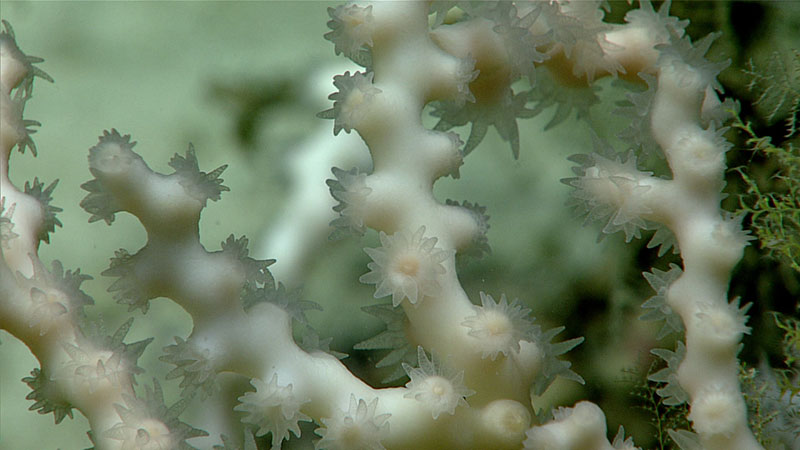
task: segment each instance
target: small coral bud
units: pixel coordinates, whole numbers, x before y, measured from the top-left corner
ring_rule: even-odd
[[[501,352],[506,357],[512,352],[520,352],[520,340],[530,340],[536,329],[529,317],[531,310],[520,305],[517,299],[509,303],[505,295],[501,296],[500,301],[496,302],[490,295],[480,292],[482,306],[475,308],[476,315],[467,317],[462,324],[470,329],[469,334],[477,338],[476,345],[482,354],[482,358],[489,358],[494,361]]]
[[[694,317],[695,325],[703,331],[698,338],[701,345],[710,352],[736,352],[743,334],[749,334],[750,328],[745,325],[747,319],[746,312],[752,304],[747,304],[739,309],[739,299],[737,298],[722,307],[703,302],[698,305],[699,310]]]
[[[349,234],[363,235],[366,230],[364,223],[366,201],[367,197],[373,190],[366,185],[367,173],[361,173],[355,168],[347,171],[334,167],[332,172],[336,179],[326,180],[332,196],[340,203],[332,208],[335,212],[339,213],[339,217],[330,223],[335,228],[331,235],[331,239],[338,239]]]
[[[742,220],[745,214],[735,215],[724,210],[722,220],[715,225],[711,232],[710,238],[705,244],[709,246],[706,256],[712,264],[727,271],[740,260],[743,254],[744,247],[748,245],[749,241],[756,238],[749,234],[742,226]]]
[[[689,417],[695,430],[703,437],[723,436],[730,437],[735,431],[738,426],[746,426],[746,407],[742,397],[734,386],[714,384],[700,392],[692,402]]]
[[[85,389],[90,393],[100,390],[116,386],[132,372],[121,352],[117,352],[106,350],[83,349],[73,344],[65,343],[62,346],[71,359],[68,364],[77,385]]]
[[[463,383],[463,371],[457,372],[441,365],[435,358],[429,360],[422,347],[418,347],[419,368],[414,368],[403,362],[403,367],[411,380],[405,385],[409,392],[403,397],[416,399],[425,405],[431,412],[434,419],[438,418],[440,414],[445,413],[453,415],[457,406],[468,406],[464,398],[476,393],[466,388]]]
[[[641,448],[634,445],[633,438],[631,437],[625,438],[625,432],[624,428],[621,424],[618,431],[613,440],[612,445],[614,449],[619,450],[641,450]]]
[[[124,404],[116,403],[114,407],[119,417],[119,421],[109,428],[100,433],[102,437],[113,440],[120,441],[118,448],[125,450],[158,450],[191,448],[185,441],[193,437],[208,436],[206,432],[192,427],[177,418],[187,406],[187,401],[179,401],[168,408],[164,403],[163,392],[158,382],[154,379],[152,387],[145,385],[143,396],[139,397],[123,393]]]
[[[220,176],[228,166],[223,165],[209,172],[200,171],[195,152],[194,146],[190,143],[184,157],[176,153],[168,164],[175,170],[175,174],[181,179],[180,183],[184,188],[188,194],[200,202],[205,206],[207,200],[218,201],[221,197],[221,193],[231,190],[228,187],[222,184],[224,180]]]
[[[12,148],[25,139],[26,133],[22,117],[23,111],[23,104],[4,93],[0,93],[0,123],[0,145],[4,152],[10,152]],[[8,158],[8,153],[3,157]]]
[[[678,369],[686,355],[686,346],[682,341],[678,341],[674,352],[667,349],[660,348],[652,349],[651,353],[662,359],[667,363],[666,367],[648,376],[648,380],[654,382],[663,383],[663,387],[659,388],[656,392],[662,398],[665,405],[680,405],[689,400],[688,393],[683,389],[678,381]]]
[[[334,101],[334,107],[317,115],[322,118],[334,118],[334,134],[337,135],[343,129],[348,133],[353,129],[358,127],[369,115],[370,104],[375,96],[383,92],[372,84],[374,73],[365,74],[357,71],[351,75],[349,71],[334,77],[334,86],[340,90],[327,98]]]
[[[716,62],[707,60],[705,56],[714,41],[721,36],[722,32],[714,32],[707,35],[693,43],[687,35],[679,39],[672,39],[670,43],[662,48],[658,63],[662,74],[667,74],[677,81],[677,85],[681,88],[698,92],[704,92],[706,87],[710,85],[719,91],[723,90],[716,79],[717,75],[730,64],[730,60]]]
[[[120,441],[120,449],[143,450],[161,450],[171,448],[175,448],[176,443],[170,434],[170,430],[163,422],[149,418],[143,418],[137,423],[120,423],[105,432],[103,436],[113,440]]]
[[[124,339],[132,324],[132,318],[119,327],[112,336],[106,336],[104,330],[93,329],[89,327],[77,337],[76,343],[64,342],[60,343],[62,348],[69,358],[64,367],[65,371],[58,371],[68,375],[76,387],[84,389],[89,393],[94,393],[100,391],[118,389],[121,384],[129,383],[132,375],[143,372],[141,368],[137,366],[137,361],[147,346],[154,338],[147,339],[129,344],[124,343]]]
[[[474,96],[470,90],[469,85],[479,76],[479,71],[475,69],[476,59],[469,57],[459,60],[454,79],[457,85],[457,94],[453,100],[456,105],[462,105],[466,102],[475,102],[476,100]]]
[[[248,392],[238,399],[241,403],[233,409],[247,413],[242,421],[259,426],[256,435],[260,436],[268,433],[272,433],[272,449],[280,449],[282,441],[288,439],[290,430],[295,436],[300,437],[299,421],[311,421],[311,418],[300,412],[300,407],[305,402],[298,399],[292,392],[292,384],[285,386],[278,385],[277,374],[274,374],[268,384],[256,378],[251,380],[251,384],[256,388],[256,392]]]
[[[603,233],[610,234],[620,230],[625,232],[627,242],[634,237],[640,237],[640,230],[647,226],[642,216],[652,212],[645,200],[645,195],[652,187],[646,183],[652,173],[637,170],[636,160],[632,153],[626,157],[616,156],[607,157],[597,153],[587,155],[575,155],[569,159],[583,164],[573,169],[578,177],[561,180],[574,188],[572,205],[580,212],[587,215],[587,221],[592,219],[607,220]],[[605,145],[596,138],[595,147]]]
[[[382,438],[388,431],[389,425],[387,421],[391,414],[384,414],[376,415],[378,397],[368,403],[363,399],[356,400],[355,396],[351,394],[349,407],[347,411],[340,410],[337,416],[321,419],[323,426],[314,431],[323,438],[315,444],[315,449],[340,450],[386,450],[381,443]]]
[[[2,64],[0,68],[0,77],[3,81],[4,88],[10,90],[18,85],[28,76],[30,66],[24,54],[17,45],[13,35],[13,31],[9,33],[8,23],[3,20],[3,24],[6,25],[6,29],[0,33],[0,52]]]
[[[23,102],[29,98],[32,87],[31,81],[33,76],[38,76],[48,81],[53,82],[51,77],[33,64],[39,63],[44,60],[38,57],[26,55],[17,45],[13,28],[7,21],[1,20],[3,30],[0,31],[0,79],[2,80],[3,90],[8,94],[10,90],[21,85],[24,91]]]
[[[14,223],[12,221],[16,204],[11,204],[7,209],[5,206],[6,197],[0,197],[0,249],[9,249],[11,240],[19,236],[13,232]]]
[[[47,292],[37,288],[31,288],[31,295],[32,307],[28,319],[28,324],[30,328],[38,327],[40,336],[45,335],[53,325],[57,324],[60,318],[69,311],[67,305],[69,305],[69,300],[59,291],[48,289]]]
[[[525,431],[530,427],[531,421],[531,416],[527,409],[521,403],[511,400],[496,400],[487,405],[483,410],[481,415],[483,428],[495,441],[516,447],[521,443],[525,436]]]
[[[44,61],[40,58],[27,55],[23,53],[16,43],[13,29],[7,21],[1,20],[3,30],[0,30],[0,148],[4,153],[4,157],[8,159],[8,152],[16,145],[21,153],[26,147],[30,147],[32,153],[36,157],[36,147],[31,137],[35,131],[28,128],[33,125],[40,125],[37,121],[23,119],[23,111],[26,101],[31,98],[34,77],[38,76],[48,81],[53,82],[52,78],[33,64]]]
[[[104,175],[123,174],[130,172],[134,165],[139,166],[145,164],[141,157],[132,150],[136,143],[130,141],[130,135],[121,136],[114,128],[111,132],[105,131],[103,135],[99,139],[98,144],[90,149],[89,164],[93,173],[96,171]]]
[[[656,293],[656,294],[643,303],[642,308],[649,310],[639,318],[646,321],[657,320],[664,320],[664,324],[659,331],[656,337],[660,339],[673,332],[679,333],[684,330],[683,322],[678,314],[671,308],[667,302],[667,295],[670,287],[683,273],[682,269],[677,265],[672,263],[669,271],[662,271],[655,268],[650,272],[645,272],[642,274]]]
[[[41,414],[47,414],[51,412],[54,414],[55,424],[59,424],[66,416],[73,418],[73,405],[59,395],[60,392],[57,386],[57,382],[44,373],[43,369],[37,369],[32,370],[30,377],[26,377],[21,380],[33,390],[25,398],[29,400],[34,400],[35,403],[28,409],[32,411],[36,410]]]
[[[691,185],[702,190],[721,191],[725,184],[720,181],[719,175],[723,173],[725,166],[725,152],[731,148],[731,144],[722,136],[729,128],[714,129],[711,125],[708,129],[691,129],[676,135],[676,143],[666,151],[673,155],[670,159],[674,173],[690,177]]]
[[[442,139],[440,139],[441,144],[434,147],[429,154],[430,160],[430,167],[433,172],[433,177],[436,178],[449,175],[456,180],[460,177],[459,169],[463,164],[463,154],[460,149],[463,143],[457,134],[452,132],[439,134]]]
[[[454,58],[432,65],[428,70],[425,81],[428,85],[429,92],[426,97],[430,100],[443,100],[452,102],[453,106],[461,107],[468,102],[473,104],[476,100],[470,89],[470,84],[478,77],[479,71],[475,69],[475,59],[468,55],[463,58]]]
[[[165,354],[158,358],[162,361],[177,366],[167,374],[166,379],[181,378],[182,396],[187,398],[194,395],[200,389],[200,398],[203,399],[217,390],[218,386],[216,379],[217,372],[211,356],[211,351],[207,348],[199,348],[191,339],[187,341],[175,336],[175,344],[164,347]]]
[[[525,449],[548,450],[564,449],[577,450],[594,450],[608,448],[606,437],[606,423],[605,416],[598,406],[590,402],[583,401],[570,408],[561,407],[553,411],[554,420],[544,425],[532,428],[527,433],[528,438],[524,443]]]
[[[325,34],[324,38],[334,43],[336,55],[343,54],[357,62],[360,61],[360,52],[364,46],[371,47],[373,43],[372,38],[376,26],[372,12],[372,5],[364,7],[353,4],[345,4],[335,8],[329,7],[327,12],[331,18],[327,25],[332,31]]]

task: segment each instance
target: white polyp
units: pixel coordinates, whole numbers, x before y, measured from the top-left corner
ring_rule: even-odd
[[[251,379],[251,384],[256,388],[256,392],[247,392],[239,398],[240,404],[233,409],[247,413],[242,420],[247,423],[255,424],[257,428],[256,435],[261,436],[268,433],[272,433],[272,445],[274,449],[279,449],[282,441],[288,439],[290,431],[296,436],[300,437],[299,421],[312,421],[309,417],[300,412],[301,405],[309,400],[300,400],[292,393],[292,384],[284,385],[278,385],[277,373],[273,375],[269,382],[264,382],[257,378]]]
[[[28,325],[32,328],[38,329],[39,336],[42,336],[49,332],[53,326],[58,324],[68,326],[70,319],[63,316],[68,313],[69,299],[61,292],[57,290],[45,288],[44,290],[35,287],[30,290],[31,294],[30,297],[31,301],[28,316]]]
[[[367,265],[371,271],[359,278],[361,282],[376,285],[375,299],[391,295],[394,306],[399,305],[404,299],[414,306],[425,298],[438,295],[441,289],[440,278],[447,272],[442,264],[452,253],[436,246],[438,239],[433,237],[425,237],[425,227],[422,226],[412,234],[405,230],[401,230],[389,237],[381,231],[381,247],[364,249],[374,261]]]
[[[168,427],[161,421],[150,418],[142,418],[138,420],[131,418],[131,422],[121,422],[105,432],[103,437],[119,441],[119,450],[164,450],[174,448],[176,444]]]
[[[698,394],[692,401],[689,417],[695,430],[704,438],[712,438],[718,436],[729,437],[734,434],[742,422],[746,422],[746,406],[737,387],[729,385],[712,383]]]
[[[698,310],[694,318],[694,326],[699,330],[704,330],[698,336],[698,342],[707,352],[714,354],[731,355],[736,349],[744,334],[750,330],[744,324],[745,317],[738,314],[737,301],[729,304],[723,299],[718,305],[705,302],[699,303]]]
[[[53,376],[64,381],[81,396],[91,398],[93,393],[95,397],[110,397],[114,391],[118,389],[120,382],[130,377],[130,367],[120,351],[85,349],[89,345],[83,344],[83,348],[65,342],[62,346],[69,356],[69,360],[60,367],[54,364]]]
[[[511,400],[496,400],[484,407],[481,413],[481,423],[484,432],[488,434],[494,441],[501,445],[518,445],[525,438],[525,432],[530,426],[531,416],[528,410],[521,403]]]
[[[378,397],[368,402],[363,399],[356,400],[355,395],[350,396],[350,405],[347,411],[341,409],[335,416],[321,419],[323,426],[317,429],[316,433],[322,437],[315,445],[316,449],[324,448],[328,450],[349,450],[353,449],[376,450],[384,448],[381,442],[389,431],[389,414],[376,414]]]
[[[527,433],[528,438],[524,443],[526,449],[539,450],[608,450],[612,449],[606,437],[606,423],[605,416],[598,406],[591,402],[583,401],[570,408],[559,408],[553,412],[554,420],[545,424],[531,428]]]

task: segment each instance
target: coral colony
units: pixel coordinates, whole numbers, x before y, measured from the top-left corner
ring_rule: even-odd
[[[226,167],[202,171],[191,146],[170,160],[171,174],[155,173],[134,150],[136,142],[120,128],[105,130],[88,151],[91,179],[81,186],[88,192],[81,204],[92,220],[112,224],[118,212],[133,214],[147,232],[147,245],[135,251],[117,250],[105,274],[116,279],[109,291],[131,312],[147,314],[151,299],[164,296],[182,307],[193,319],[192,332],[164,349],[160,360],[173,367],[170,378],[180,378],[182,400],[169,407],[159,381],[147,382],[136,362],[151,340],[130,342],[124,338],[132,322],[109,334],[86,317],[85,309],[94,302],[79,287],[89,277],[79,270],[39,260],[38,247],[60,223],[49,201],[55,187],[36,180],[20,188],[7,177],[12,149],[36,153],[31,127],[40,125],[22,115],[35,83],[52,80],[38,58],[23,53],[25,41],[5,21],[0,39],[2,102],[0,327],[28,346],[41,365],[26,378],[35,411],[54,414],[56,423],[78,411],[89,419],[89,437],[97,449],[256,448],[254,436],[276,449],[301,434],[318,449],[637,449],[624,430],[608,430],[602,408],[586,400],[550,411],[537,411],[531,399],[544,393],[556,377],[584,382],[570,367],[567,352],[582,343],[583,338],[559,339],[560,328],[545,330],[535,323],[527,306],[500,293],[480,293],[480,298],[468,298],[456,272],[456,255],[480,256],[488,250],[486,208],[469,202],[439,202],[431,190],[439,177],[456,177],[491,127],[508,143],[515,158],[526,151],[518,136],[517,121],[538,114],[545,106],[558,105],[552,126],[574,111],[584,115],[593,100],[545,94],[544,85],[587,90],[598,78],[614,77],[640,87],[627,93],[625,140],[631,150],[616,150],[599,138],[575,160],[574,177],[563,180],[573,191],[574,206],[602,224],[604,233],[623,232],[627,241],[641,236],[641,230],[657,230],[651,244],[679,252],[681,264],[644,274],[656,293],[645,304],[648,319],[663,320],[662,334],[677,332],[686,336],[672,349],[653,350],[667,364],[651,377],[663,383],[659,393],[669,405],[687,403],[690,428],[670,430],[671,438],[683,449],[745,450],[762,448],[749,427],[737,356],[743,334],[748,333],[746,306],[728,297],[728,281],[749,240],[739,217],[720,208],[729,142],[722,136],[738,105],[722,98],[716,75],[727,65],[704,58],[715,35],[692,42],[684,30],[688,22],[670,16],[668,3],[656,10],[648,0],[641,0],[621,24],[607,24],[600,1],[464,2],[364,2],[331,7],[328,38],[335,50],[364,68],[335,76],[330,108],[318,114],[338,133],[357,133],[368,146],[371,159],[354,168],[334,162],[325,170],[336,207],[318,212],[332,222],[333,235],[361,235],[368,229],[379,231],[380,245],[365,250],[371,261],[358,281],[374,287],[374,296],[385,302],[364,309],[386,322],[386,331],[356,347],[390,351],[379,364],[395,366],[395,387],[374,388],[352,374],[322,339],[310,332],[302,342],[292,334],[314,304],[291,293],[269,272],[272,261],[250,258],[246,238],[230,236],[216,252],[200,245],[199,218],[204,207],[228,190],[221,177]],[[224,372],[247,377],[250,389],[214,406],[218,423],[188,425],[181,420],[185,404],[229,392],[220,388]],[[651,156],[665,158],[671,174],[659,177],[641,165]],[[426,105],[437,122],[430,130],[421,119]],[[466,125],[469,131],[464,141],[451,129]]]

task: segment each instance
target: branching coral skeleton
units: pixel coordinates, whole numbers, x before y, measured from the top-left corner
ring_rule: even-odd
[[[411,378],[405,386],[377,389],[356,378],[312,331],[298,344],[292,327],[309,328],[304,311],[317,307],[272,277],[268,267],[273,261],[250,258],[246,239],[232,236],[215,252],[200,245],[198,220],[207,202],[221,199],[224,167],[202,172],[192,147],[171,159],[172,174],[155,173],[135,151],[130,137],[114,129],[104,131],[88,155],[92,180],[82,186],[89,193],[80,205],[95,219],[111,223],[120,211],[135,215],[147,232],[147,244],[136,252],[118,251],[105,275],[118,278],[111,289],[117,302],[146,314],[151,299],[165,296],[180,305],[194,320],[191,335],[166,348],[162,360],[175,366],[170,376],[181,378],[184,398],[167,408],[158,380],[134,390],[137,360],[149,342],[125,343],[126,326],[111,336],[95,333],[82,308],[93,302],[79,290],[86,275],[39,261],[38,246],[59,223],[48,201],[52,190],[37,181],[22,192],[7,178],[12,149],[35,151],[29,127],[37,124],[22,117],[36,77],[52,81],[19,46],[9,23],[0,36],[2,100],[0,326],[27,345],[42,365],[28,380],[36,408],[61,420],[75,409],[88,417],[96,449],[185,449],[206,432],[182,422],[179,414],[193,397],[220,396],[223,372],[245,376],[255,390],[237,397],[237,407],[217,411],[221,417],[244,417],[212,428],[223,432],[225,449],[253,445],[248,433],[271,436],[272,449],[301,431],[301,422],[316,422],[316,448],[339,449],[635,449],[622,431],[610,442],[603,410],[586,400],[554,411],[549,421],[535,410],[530,399],[543,393],[557,376],[583,382],[562,356],[583,340],[552,341],[562,328],[542,331],[521,303],[481,292],[480,304],[467,296],[456,274],[456,255],[485,253],[488,219],[483,206],[434,199],[432,188],[440,177],[454,176],[492,126],[509,145],[515,158],[527,150],[519,138],[517,120],[532,117],[554,102],[559,105],[552,126],[576,110],[581,116],[594,101],[591,82],[606,76],[622,78],[644,89],[629,95],[631,128],[625,133],[635,151],[663,154],[672,173],[669,180],[639,168],[633,151],[623,157],[597,137],[594,152],[576,158],[575,177],[564,180],[588,218],[604,220],[606,233],[624,231],[627,240],[640,236],[640,229],[661,228],[658,242],[667,250],[671,231],[684,267],[645,274],[657,294],[646,303],[649,319],[665,319],[663,333],[686,331],[676,351],[657,351],[670,365],[655,377],[668,383],[662,394],[679,403],[688,400],[693,430],[674,433],[692,448],[739,450],[761,448],[749,428],[739,384],[737,354],[742,335],[748,332],[744,307],[728,299],[728,282],[749,238],[737,218],[720,209],[727,142],[721,135],[735,103],[720,100],[716,75],[726,65],[704,59],[714,35],[692,43],[683,31],[687,23],[669,15],[667,3],[657,11],[645,0],[619,26],[603,22],[602,2],[368,2],[329,8],[333,49],[365,68],[334,77],[333,107],[318,115],[333,120],[333,134],[357,132],[369,148],[372,162],[334,169],[328,184],[339,206],[318,213],[333,222],[337,236],[378,230],[381,246],[365,249],[372,261],[359,281],[375,286],[375,298],[391,297],[391,303],[367,310],[387,321],[388,331],[359,347],[392,349],[392,358]],[[439,120],[432,131],[422,126],[423,107],[430,104]],[[450,128],[469,124],[471,128],[465,143]],[[283,254],[309,250],[283,242]],[[529,92],[511,86],[521,78],[529,82]],[[557,94],[541,91],[542,86],[556,86]]]

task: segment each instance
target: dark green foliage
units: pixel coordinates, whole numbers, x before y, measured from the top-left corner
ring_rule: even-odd
[[[749,89],[759,97],[755,100],[756,111],[762,114],[768,124],[785,116],[786,141],[776,145],[769,136],[760,136],[750,121],[745,122],[737,116],[732,126],[741,131],[747,148],[753,152],[753,156],[765,158],[777,167],[770,173],[762,176],[750,168],[739,167],[735,169],[741,176],[746,186],[746,193],[740,197],[740,207],[738,213],[746,213],[750,215],[751,228],[760,242],[761,246],[768,254],[785,262],[796,271],[800,272],[800,147],[797,134],[798,113],[800,113],[800,52],[795,51],[791,70],[779,54],[773,54],[765,68],[754,68],[752,61],[745,72],[750,78]]]
[[[800,114],[800,53],[796,49],[791,57],[786,58],[777,52],[772,54],[764,67],[756,67],[751,59],[748,63],[745,72],[750,78],[748,90],[758,95],[754,102],[757,110],[770,124],[784,116],[786,132],[784,137],[788,138],[797,133],[798,114]]]
[[[746,185],[746,194],[740,197],[740,208],[738,213],[746,213],[750,215],[751,228],[759,240],[762,249],[772,256],[784,261],[800,273],[800,147],[795,147],[791,143],[785,148],[773,146],[769,137],[760,137],[754,132],[750,123],[744,123],[738,117],[733,126],[745,134],[747,146],[753,151],[775,161],[780,169],[766,180],[757,180],[750,171],[740,167],[736,168]]]
[[[784,333],[781,347],[783,360],[779,367],[771,367],[764,361],[757,367],[751,367],[743,362],[740,373],[740,379],[748,409],[749,424],[759,442],[768,449],[796,448],[800,441],[800,319],[775,313],[773,315],[776,327]]]
[[[682,430],[689,429],[688,412],[688,403],[674,404],[667,403],[664,397],[657,392],[665,387],[663,382],[653,380],[652,375],[659,370],[659,362],[653,360],[646,375],[633,368],[625,371],[633,385],[630,395],[635,399],[635,407],[644,411],[647,419],[653,428],[653,437],[656,443],[656,449],[660,450],[677,449],[675,444],[669,437],[668,430],[680,429]]]

